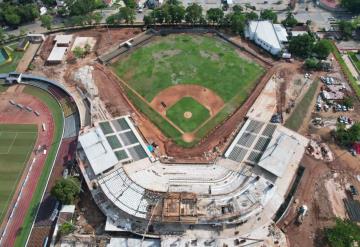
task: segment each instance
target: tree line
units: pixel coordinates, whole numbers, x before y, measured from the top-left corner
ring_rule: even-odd
[[[178,0],[169,0],[161,6],[156,8],[149,14],[144,16],[143,19],[144,24],[148,26],[158,24],[175,24],[186,23],[194,25],[199,24],[205,24],[227,26],[235,33],[239,34],[243,34],[245,27],[247,21],[261,19],[274,21],[272,22],[277,22],[277,14],[271,10],[262,10],[259,16],[255,11],[245,12],[243,7],[239,5],[235,5],[230,13],[226,14],[221,8],[211,8],[204,13],[202,6],[198,4],[194,3],[185,8]],[[125,3],[126,6],[119,9],[119,12],[110,16],[106,19],[107,24],[129,23],[133,23],[135,19],[135,12],[136,4],[133,4],[133,0],[126,0]]]

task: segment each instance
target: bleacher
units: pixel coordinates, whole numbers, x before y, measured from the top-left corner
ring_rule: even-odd
[[[100,179],[99,178],[99,183],[102,190],[111,201],[119,208],[128,214],[142,218],[146,218],[147,214],[147,210],[149,203],[148,201],[153,201],[146,196],[145,189],[132,182],[127,176],[122,168],[114,171]]]

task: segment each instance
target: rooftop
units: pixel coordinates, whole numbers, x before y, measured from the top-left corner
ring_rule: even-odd
[[[72,41],[73,35],[56,35],[54,39],[54,40],[56,43],[57,44],[64,45],[68,44]]]
[[[62,61],[68,48],[66,47],[59,47],[55,45],[50,54],[47,60],[47,61],[54,62]]]
[[[110,168],[117,164],[118,160],[111,148],[111,147],[107,141],[105,136],[103,132],[100,127],[96,127],[95,129],[89,132],[79,136],[79,141],[95,174],[97,175]]]
[[[281,41],[282,42],[287,42],[287,36],[286,29],[280,24],[274,24],[271,22],[267,20],[263,21],[250,21],[249,26],[249,31],[252,33],[256,33],[257,38],[260,39],[275,48],[281,49],[282,47]]]
[[[147,158],[153,159],[152,155],[149,151],[145,143],[136,129],[129,117],[126,116],[106,121],[99,122],[97,127],[89,129],[88,131],[80,135],[79,141],[96,176],[106,170],[118,164],[140,160]]]
[[[292,161],[297,160],[293,158],[299,154],[303,154],[308,141],[306,138],[290,130],[283,127],[279,126],[275,131],[272,138],[257,165],[278,177],[282,177],[288,166],[292,164]]]

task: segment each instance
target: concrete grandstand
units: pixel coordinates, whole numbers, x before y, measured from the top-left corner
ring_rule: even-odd
[[[186,164],[164,163],[154,157],[129,116],[98,123],[82,132],[79,138],[78,155],[80,168],[95,201],[107,218],[107,230],[112,231],[127,231],[148,236],[170,234],[174,232],[185,232],[184,228],[175,226],[178,224],[208,227],[239,224],[243,225],[243,233],[249,232],[262,226],[267,222],[272,222],[274,216],[286,197],[286,193],[294,178],[308,140],[304,137],[280,125],[269,123],[271,114],[261,114],[262,110],[251,109],[248,114],[249,118],[243,125],[223,155],[210,164]],[[259,104],[274,109],[274,102],[261,95],[253,105]],[[271,79],[264,90],[265,95],[275,88]],[[132,133],[131,143],[124,133]],[[130,151],[133,146],[138,147],[137,151]],[[122,155],[116,156],[117,151],[123,151]],[[97,152],[91,152],[96,145]]]

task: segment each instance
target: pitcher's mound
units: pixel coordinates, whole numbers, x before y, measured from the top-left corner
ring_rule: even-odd
[[[184,111],[184,116],[186,119],[190,119],[192,117],[192,113],[188,111],[186,111],[185,113]]]

